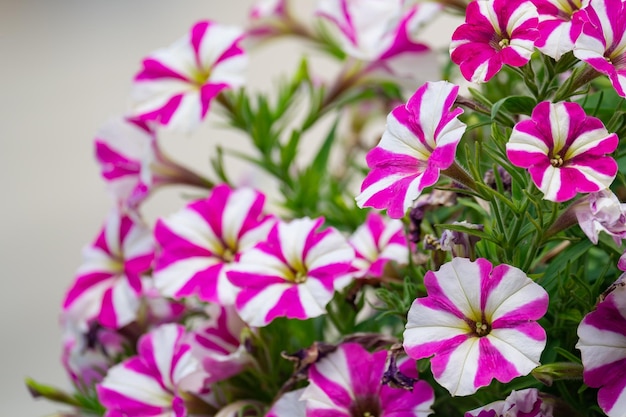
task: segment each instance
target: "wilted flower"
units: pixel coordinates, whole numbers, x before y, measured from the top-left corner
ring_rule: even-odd
[[[575,209],[575,213],[580,226],[592,243],[597,244],[599,235],[602,231],[612,236],[616,244],[620,245],[623,239],[626,239],[626,204],[620,203],[616,195],[608,189],[589,194],[586,199],[578,204]]]
[[[465,413],[465,417],[553,417],[553,408],[551,404],[543,401],[542,394],[536,389],[532,388],[518,391],[512,391],[510,395],[503,401],[498,401]]]

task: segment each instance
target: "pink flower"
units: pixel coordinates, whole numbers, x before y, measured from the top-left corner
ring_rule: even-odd
[[[188,35],[167,48],[159,50],[144,59],[142,69],[135,77],[132,93],[133,106],[132,115],[146,121],[153,121],[173,129],[188,132],[197,127],[207,114],[212,100],[224,89],[240,87],[244,82],[242,74],[247,62],[246,57],[238,45],[243,36],[243,31],[236,27],[221,25],[211,21],[202,21],[195,24]]]
[[[626,3],[620,0],[593,0],[576,15],[582,25],[582,32],[575,42],[574,55],[600,72],[609,76],[613,86],[620,96],[626,97],[626,21],[623,17],[626,13]]]
[[[177,299],[196,295],[202,300],[226,305],[234,303],[236,290],[226,277],[226,272],[239,258],[242,252],[252,247],[257,243],[265,239],[273,221],[271,217],[263,214],[265,197],[254,189],[244,188],[234,190],[226,185],[218,185],[206,199],[193,202],[182,210],[165,219],[159,219],[155,229],[155,236],[161,248],[157,256],[154,277],[156,286],[163,295]]]
[[[458,116],[464,111],[459,108],[451,109],[457,96],[458,86],[445,82],[426,83],[415,92],[406,105],[397,107],[387,116],[387,126],[379,144],[368,153],[366,159],[371,170],[362,183],[360,195],[355,198],[359,207],[367,206],[386,210],[390,218],[402,218],[407,210],[426,187],[434,185],[439,179],[440,170],[448,168],[453,164],[457,146],[465,130],[466,125],[458,120]]]
[[[234,306],[220,306],[212,303],[207,309],[209,319],[201,324],[198,329],[191,333],[191,346],[195,357],[199,358],[208,377],[204,384],[211,384],[228,378],[242,371],[250,361],[244,345],[240,344],[241,333],[247,326],[239,317],[235,310]]]
[[[194,173],[169,159],[159,148],[155,132],[144,122],[126,118],[117,118],[110,121],[102,128],[98,132],[95,139],[95,152],[96,158],[100,165],[102,177],[106,180],[109,190],[122,208],[136,209],[143,200],[148,197],[152,189],[163,184],[183,184],[201,186],[206,186],[207,182]]]
[[[404,334],[404,349],[411,358],[418,359],[432,356],[431,367],[435,380],[453,395],[470,395],[479,388],[490,384],[493,378],[505,383],[518,376],[525,375],[538,365],[540,356],[546,344],[546,334],[542,327],[535,322],[545,314],[548,304],[548,295],[544,289],[529,278],[520,269],[504,264],[494,267],[487,259],[479,258],[474,263],[465,258],[454,258],[436,272],[428,271],[423,280],[429,296],[416,299],[408,313],[408,320]]]
[[[544,199],[556,202],[563,202],[575,197],[578,192],[586,193],[599,191],[609,187],[617,173],[617,165],[614,159],[606,155],[614,151],[618,144],[617,135],[609,133],[599,119],[587,116],[579,104],[567,102],[553,103],[545,101],[538,104],[533,111],[531,119],[517,123],[506,146],[506,151],[511,163],[519,167],[527,168],[535,185],[544,193]]]
[[[191,354],[191,347],[183,342],[185,331],[182,325],[168,324],[161,326],[142,336],[138,344],[138,355],[126,360],[110,369],[104,380],[97,386],[98,398],[107,411],[104,417],[143,416],[160,416],[183,417],[188,415],[185,404],[185,393],[196,393],[200,392],[204,375],[198,362]]]
[[[356,271],[354,277],[368,277],[379,278],[384,275],[384,267],[390,261],[394,261],[404,265],[408,262],[409,250],[407,243],[407,239],[404,233],[402,222],[395,219],[386,222],[382,216],[376,213],[372,212],[368,214],[366,222],[357,229],[354,234],[350,237],[349,242],[355,251],[355,259],[353,263],[353,267]]]
[[[347,55],[368,63],[362,71],[369,77],[377,77],[416,80],[416,67],[422,68],[421,73],[426,69],[431,68],[436,61],[436,57],[425,44],[419,42],[414,38],[416,33],[441,10],[441,5],[434,3],[426,3],[405,7],[405,0],[321,0],[316,13],[328,23],[336,36],[340,47]]]
[[[587,199],[581,202],[576,208],[575,213],[580,226],[583,231],[594,245],[598,243],[598,237],[601,231],[611,235],[617,245],[621,244],[623,239],[626,239],[626,204],[620,203],[616,195],[608,189],[589,194]]]
[[[247,42],[250,42],[250,37],[254,40],[262,40],[266,38],[279,35],[290,32],[293,21],[289,12],[289,4],[288,0],[257,0],[251,9],[249,16],[250,23],[247,32]]]
[[[337,417],[366,416],[388,417],[399,416],[426,417],[432,413],[431,407],[434,402],[434,391],[425,381],[418,381],[413,384],[412,390],[394,388],[381,384],[387,361],[387,351],[369,353],[361,345],[354,343],[346,343],[339,346],[335,352],[329,354],[309,368],[309,383],[300,399],[306,401],[306,417],[332,416]],[[400,371],[411,377],[417,377],[415,362],[409,359],[400,366]]]
[[[598,402],[603,411],[610,417],[623,417],[626,408],[626,289],[623,282],[619,282],[606,298],[597,305],[596,310],[586,315],[578,328],[579,343],[575,346],[580,350],[584,371],[583,375],[585,384],[598,389]]]
[[[537,30],[538,16],[536,7],[528,0],[475,0],[468,5],[466,12],[466,23],[457,28],[453,34],[450,46],[450,52],[452,61],[460,66],[461,73],[468,81],[477,82],[487,82],[505,65],[516,67],[524,66],[529,60],[534,50],[534,43],[539,34]]]
[[[553,407],[548,403],[543,401],[541,394],[537,389],[532,388],[519,391],[512,391],[510,395],[503,401],[497,401],[477,409],[466,412],[464,417],[553,417]]]
[[[274,225],[266,241],[243,253],[239,261],[228,273],[228,279],[240,289],[235,304],[242,319],[251,326],[265,326],[278,317],[305,319],[318,316],[325,313],[325,307],[331,299],[335,291],[341,289],[350,282],[349,268],[354,258],[354,252],[345,239],[337,230],[330,228],[318,231],[323,222],[323,218],[315,219],[304,218],[294,220],[289,223],[279,222]]]
[[[151,267],[154,254],[154,245],[151,232],[144,224],[118,211],[113,211],[108,217],[103,229],[92,244],[83,250],[83,263],[78,270],[76,280],[65,296],[63,307],[67,319],[76,323],[81,330],[86,331],[89,322],[95,319],[104,326],[112,328],[120,328],[136,320],[143,292],[142,285],[142,277]]]
[[[539,22],[538,26],[539,36],[535,43],[535,47],[545,54],[557,60],[564,54],[573,50],[574,44],[580,33],[582,28],[582,24],[579,20],[574,18],[578,11],[589,3],[589,0],[570,0],[566,1],[552,0],[530,0],[536,5],[539,15]]]

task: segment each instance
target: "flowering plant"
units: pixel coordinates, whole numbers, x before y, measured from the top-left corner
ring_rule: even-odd
[[[260,0],[250,13],[247,27],[239,28],[207,20],[195,23],[182,39],[145,57],[132,85],[130,110],[104,125],[95,136],[95,155],[113,202],[109,215],[89,246],[62,303],[63,363],[75,388],[72,393],[28,379],[26,383],[33,395],[68,405],[68,416],[276,417],[545,416],[626,416],[626,254],[620,246],[626,237],[625,143],[626,2],[619,0],[558,1],[548,0],[490,0],[422,2],[403,0],[319,0],[313,16],[296,15],[294,0]],[[256,48],[289,36],[336,60],[340,70],[330,79],[322,78],[309,58],[267,93],[247,88],[244,70]],[[168,156],[160,146],[162,130],[191,133],[213,112],[247,141],[237,149],[214,147],[208,172],[197,172]],[[142,214],[143,206],[164,186],[194,186],[194,193],[180,209],[149,223]],[[453,33],[448,52],[433,49],[419,33],[428,22],[445,13],[464,14],[465,21]],[[240,158],[273,181],[234,181],[225,156]],[[319,144],[306,143],[320,135]]]

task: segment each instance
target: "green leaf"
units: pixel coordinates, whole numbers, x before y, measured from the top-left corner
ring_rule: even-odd
[[[560,273],[564,270],[569,263],[574,261],[584,254],[588,252],[593,245],[591,241],[585,239],[573,245],[564,251],[557,257],[552,260],[539,282],[549,293],[552,291],[557,284]]]
[[[520,114],[531,115],[532,111],[537,104],[534,98],[527,96],[509,96],[497,101],[493,106],[491,112],[491,118],[495,119],[498,114],[501,110],[514,115]]]

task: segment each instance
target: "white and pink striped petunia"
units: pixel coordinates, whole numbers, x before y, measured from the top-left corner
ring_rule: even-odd
[[[613,290],[597,305],[596,310],[586,315],[578,328],[579,341],[576,346],[580,351],[584,370],[583,374],[584,382],[591,387],[600,388],[598,394],[598,402],[603,411],[610,417],[626,417],[626,287],[623,282],[618,282]]]
[[[380,384],[386,369],[387,351],[370,353],[357,343],[346,343],[339,346],[336,351],[327,355],[309,368],[309,383],[300,399],[306,401],[306,417],[332,416],[337,417],[366,416],[379,416],[426,417],[432,413],[431,407],[434,401],[434,390],[424,381],[418,380],[413,384],[412,391]],[[413,378],[417,377],[415,361],[407,360],[400,365],[399,370],[407,376]]]
[[[83,250],[83,263],[78,270],[76,280],[65,296],[63,304],[64,313],[67,319],[74,322],[81,330],[86,331],[89,323],[95,319],[102,325],[111,328],[120,328],[130,323],[136,319],[143,295],[142,278],[151,268],[154,255],[154,244],[151,231],[141,222],[115,209],[108,217],[103,228],[93,243]]]
[[[320,0],[316,13],[334,29],[339,45],[347,55],[368,63],[364,70],[368,77],[377,77],[415,80],[418,75],[414,68],[420,68],[419,74],[423,76],[425,70],[436,67],[436,57],[429,47],[415,39],[415,34],[443,8],[435,2],[418,4],[407,7],[405,0]]]
[[[191,28],[190,33],[169,47],[157,51],[144,59],[141,70],[135,77],[131,95],[133,103],[131,112],[133,116],[145,121],[153,121],[172,129],[185,132],[189,132],[198,126],[205,117],[214,98],[225,89],[238,87],[244,84],[243,72],[248,59],[238,44],[245,33],[238,27],[223,25],[210,21],[200,21]]]
[[[400,264],[407,264],[409,255],[409,249],[402,222],[396,219],[387,222],[379,213],[370,212],[365,223],[358,228],[350,238],[349,242],[355,251],[355,259],[353,263],[354,274],[356,278],[368,277],[373,278],[383,277],[385,265],[390,261],[394,261]]]
[[[450,52],[452,61],[460,66],[461,73],[468,81],[477,82],[487,82],[506,65],[517,67],[523,66],[529,61],[534,49],[534,43],[538,36],[538,15],[536,6],[529,0],[474,0],[467,6],[465,23],[457,28],[453,34],[450,46]]]
[[[545,54],[557,60],[564,54],[573,50],[574,44],[582,29],[582,25],[579,19],[574,18],[578,11],[588,4],[590,0],[570,0],[566,1],[554,0],[530,0],[536,5],[539,15],[539,22],[538,26],[539,36],[535,43],[535,47]]]
[[[201,362],[209,378],[204,382],[211,384],[228,378],[242,371],[251,360],[244,345],[240,343],[241,332],[248,326],[239,318],[234,306],[220,306],[216,304],[212,304],[207,307],[209,319],[201,324],[198,329],[191,332],[192,339],[190,343],[194,354]]]
[[[626,21],[623,17],[626,13],[626,3],[620,0],[593,0],[575,16],[582,23],[582,32],[576,40],[574,48],[574,55],[594,68],[598,71],[607,75],[618,94],[626,98]]]
[[[525,275],[523,271],[505,264],[494,267],[487,259],[480,258],[473,262],[465,258],[454,258],[436,272],[428,271],[423,280],[429,296],[416,299],[408,313],[408,320],[404,334],[404,348],[408,355],[415,359],[431,357],[431,368],[435,379],[453,395],[470,395],[479,388],[490,384],[493,378],[505,383],[516,377],[527,374],[538,365],[541,354],[546,344],[546,332],[536,321],[544,315],[548,306],[548,295],[545,290]]]
[[[303,218],[288,222],[279,222],[274,225],[266,241],[243,253],[239,261],[228,273],[228,279],[240,289],[235,304],[242,319],[251,326],[265,326],[278,317],[285,317],[293,319],[305,319],[321,315],[326,312],[325,307],[332,298],[335,291],[350,283],[349,269],[354,258],[354,252],[344,237],[334,227],[318,231],[323,224],[324,218],[315,219]]]
[[[236,290],[226,277],[226,272],[239,258],[242,252],[264,240],[274,220],[263,213],[265,198],[261,193],[249,188],[232,189],[227,185],[223,184],[215,187],[206,199],[193,202],[183,209],[167,218],[158,220],[155,230],[155,237],[161,248],[156,258],[154,277],[156,287],[166,296],[179,299],[196,295],[201,300],[227,305],[234,303]]]
[[[102,177],[106,180],[109,190],[121,208],[136,209],[155,187],[165,184],[184,184],[205,187],[207,182],[196,174],[173,161],[162,152],[158,145],[155,131],[146,123],[139,120],[120,117],[111,120],[98,131],[95,140],[95,156],[100,165]]]
[[[553,417],[553,406],[547,401],[543,401],[542,394],[537,389],[531,388],[518,391],[512,391],[510,395],[503,401],[497,401],[476,409],[466,412],[464,417]]]
[[[427,83],[418,89],[405,105],[396,107],[387,117],[387,126],[379,144],[366,155],[367,165],[371,170],[362,183],[361,193],[355,198],[359,207],[373,207],[379,209],[386,209],[390,218],[402,218],[408,209],[425,188],[434,185],[439,179],[440,171],[450,167],[454,161],[457,146],[465,130],[466,125],[458,120],[458,116],[464,112],[459,107],[452,109],[460,87],[444,81]]]
[[[189,344],[184,343],[185,331],[183,326],[175,324],[167,324],[158,327],[141,337],[138,344],[138,354],[111,368],[102,383],[97,386],[98,398],[106,410],[105,417],[142,416],[184,417],[188,415],[185,399],[185,393],[195,394],[201,391],[205,375],[198,361],[192,356]],[[197,413],[200,400],[195,396],[194,407]],[[212,408],[207,407],[207,413]]]
[[[565,102],[553,103],[545,101],[538,104],[533,111],[530,119],[517,123],[506,146],[506,153],[511,162],[518,167],[527,168],[535,185],[544,193],[544,199],[556,202],[563,202],[573,198],[578,193],[596,192],[609,187],[617,173],[617,164],[613,158],[607,155],[615,150],[618,144],[617,134],[610,134],[599,119],[586,115],[582,107],[577,103]]]
[[[576,205],[575,212],[580,227],[593,244],[597,244],[600,232],[604,232],[612,236],[617,245],[621,245],[623,239],[626,239],[626,204],[620,202],[615,194],[611,190],[607,189],[598,192],[589,194],[586,199],[579,200]]]

